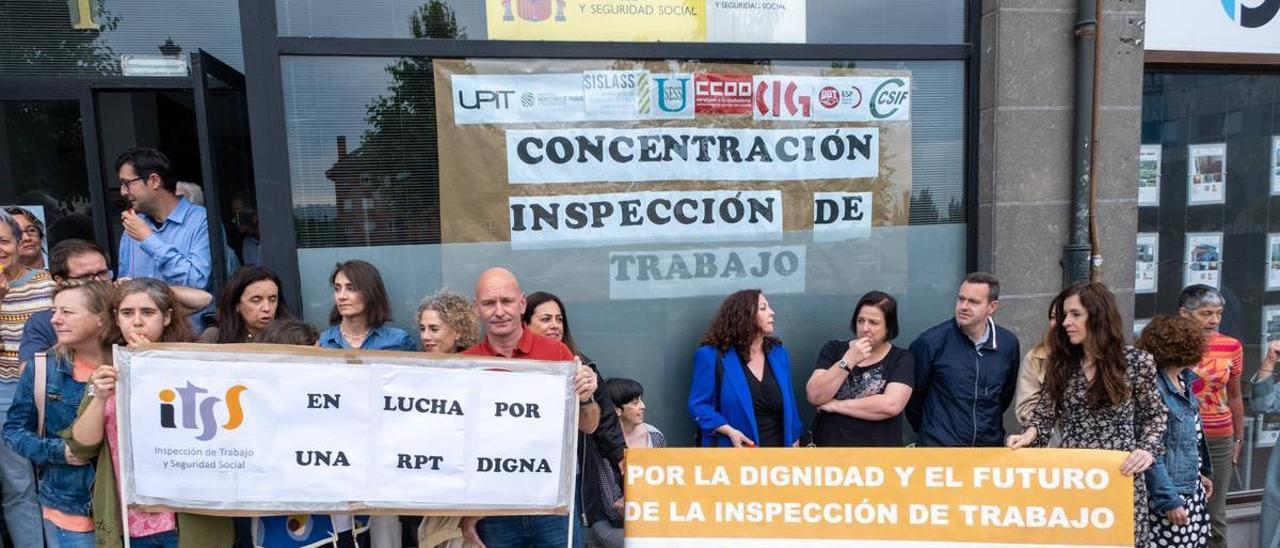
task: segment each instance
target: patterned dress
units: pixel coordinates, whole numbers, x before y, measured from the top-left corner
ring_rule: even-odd
[[[1158,387],[1158,371],[1155,361],[1149,353],[1127,346],[1124,352],[1131,395],[1124,403],[1099,408],[1088,405],[1086,395],[1088,384],[1082,368],[1077,363],[1071,373],[1062,408],[1066,412],[1058,416],[1058,407],[1047,397],[1040,398],[1027,427],[1036,427],[1038,431],[1036,445],[1044,446],[1050,438],[1054,427],[1061,429],[1061,448],[1099,449],[1129,452],[1141,448],[1158,457],[1163,451],[1162,440],[1167,421],[1167,411]],[[1135,500],[1134,504],[1135,546],[1146,547],[1151,543],[1151,532],[1148,520],[1148,493],[1143,474],[1133,475]]]

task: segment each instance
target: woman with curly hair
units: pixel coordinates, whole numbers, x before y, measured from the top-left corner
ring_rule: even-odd
[[[694,356],[694,369],[688,403],[689,412],[698,426],[701,447],[797,446],[802,427],[792,390],[789,355],[781,341],[774,336],[774,312],[760,289],[740,290],[726,298],[720,307]]]
[[[1163,437],[1165,452],[1144,474],[1150,493],[1148,520],[1154,539],[1153,546],[1203,547],[1208,545],[1210,534],[1210,520],[1206,498],[1213,492],[1212,470],[1207,441],[1204,436],[1197,400],[1192,387],[1197,377],[1191,369],[1199,363],[1206,344],[1199,324],[1187,318],[1172,316],[1156,316],[1143,331],[1134,346],[1150,353],[1161,370],[1158,379],[1163,400],[1168,410],[1168,427]]]
[[[1156,362],[1148,352],[1125,345],[1122,322],[1112,293],[1101,283],[1080,283],[1068,289],[1056,314],[1060,321],[1049,339],[1043,390],[1023,433],[1009,436],[1006,445],[1015,449],[1031,445],[1045,446],[1055,426],[1061,429],[1061,448],[1118,450],[1130,453],[1119,469],[1122,474],[1134,476],[1134,508],[1135,546],[1148,546],[1152,539],[1147,519],[1147,487],[1142,474],[1155,462],[1155,456],[1163,452],[1162,439],[1166,427],[1167,415],[1158,387]]]
[[[419,330],[423,350],[427,352],[449,354],[463,351],[479,341],[480,329],[474,306],[474,302],[468,297],[447,289],[442,289],[422,300],[417,313],[417,326]]]

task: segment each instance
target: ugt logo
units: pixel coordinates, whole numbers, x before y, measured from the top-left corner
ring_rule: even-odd
[[[1245,6],[1243,0],[1220,0],[1227,15],[1232,21],[1238,21],[1241,26],[1247,28],[1259,28],[1271,22],[1280,10],[1280,0],[1265,0],[1255,7]],[[1237,19],[1237,7],[1239,12],[1239,16]]]
[[[504,9],[503,21],[515,21],[510,4],[516,3],[516,14],[522,19],[529,22],[539,22],[548,19],[551,15],[553,1],[555,5],[555,21],[566,21],[564,13],[565,0],[502,0],[502,5]]]
[[[195,438],[201,441],[208,441],[214,437],[218,427],[214,418],[214,407],[224,401],[223,397],[201,396],[209,391],[197,386],[188,381],[185,387],[173,389],[166,388],[159,392],[161,426],[165,428],[178,428],[175,419],[175,399],[181,398],[182,428],[202,431]],[[233,430],[242,425],[244,417],[240,396],[247,388],[242,385],[233,385],[225,392],[225,402],[228,414],[227,422],[221,426],[227,430]]]

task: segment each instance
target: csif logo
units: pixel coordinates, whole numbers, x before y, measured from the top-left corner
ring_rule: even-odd
[[[565,0],[502,0],[502,6],[504,10],[502,21],[513,22],[517,14],[520,19],[529,22],[540,22],[551,18],[553,3],[554,5],[555,21],[560,22],[566,21],[565,13]],[[516,4],[515,14],[513,16],[512,3]]]
[[[175,406],[175,400],[180,398],[181,416],[181,428],[201,431],[195,438],[200,441],[208,441],[216,435],[218,426],[214,417],[214,411],[217,404],[225,402],[228,418],[221,428],[232,431],[242,425],[244,418],[243,408],[239,397],[248,389],[242,385],[234,385],[227,389],[224,398],[206,395],[209,391],[188,381],[185,387],[172,389],[167,387],[159,392],[161,426],[165,428],[180,428],[175,420],[178,410]]]
[[[1228,18],[1245,28],[1260,28],[1273,21],[1280,10],[1280,0],[1264,0],[1259,5],[1252,7],[1245,5],[1243,0],[1220,0]]]
[[[895,115],[907,103],[910,93],[906,88],[906,82],[900,78],[890,78],[878,85],[872,93],[869,103],[870,111],[873,117],[877,119],[884,119]]]

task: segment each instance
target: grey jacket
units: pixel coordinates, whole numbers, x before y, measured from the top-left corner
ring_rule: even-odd
[[[1268,462],[1261,516],[1260,545],[1264,548],[1280,548],[1280,452],[1273,447]],[[1250,380],[1253,392],[1253,410],[1259,413],[1280,412],[1280,391],[1276,390],[1275,376],[1259,381],[1256,376]]]

